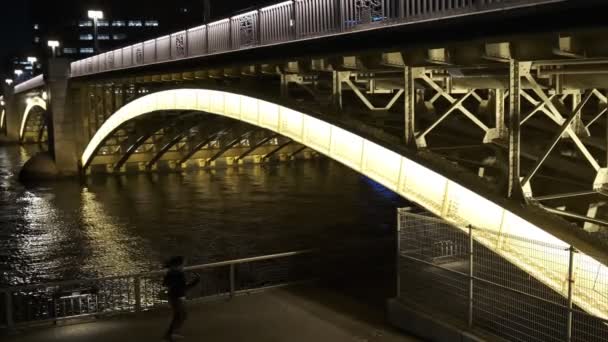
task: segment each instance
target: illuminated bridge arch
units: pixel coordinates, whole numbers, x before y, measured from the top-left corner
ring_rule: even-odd
[[[0,131],[4,130],[5,126],[5,117],[6,112],[5,108],[2,108],[0,112]]]
[[[32,113],[37,109],[40,110],[41,108],[43,113],[47,111],[47,104],[45,100],[40,97],[34,97],[27,100],[27,105],[22,116],[21,124],[19,134],[20,141],[24,141],[29,121],[33,119]],[[41,131],[45,126],[43,114],[37,118],[37,119],[41,121],[38,131]]]
[[[283,106],[247,96],[221,91],[198,89],[180,89],[152,93],[131,102],[112,115],[100,128],[89,143],[81,157],[81,165],[86,169],[105,140],[124,124],[145,114],[161,111],[201,111],[242,121],[280,134],[315,150],[382,184],[402,196],[460,227],[471,225],[494,231],[496,234],[477,234],[477,241],[492,249],[499,244],[510,244],[511,236],[518,236],[564,246],[564,254],[569,245],[532,223],[450,179],[408,158],[342,128],[301,112]],[[564,282],[568,277],[568,258],[560,258],[549,264],[539,264],[521,244],[513,243],[511,248],[499,249],[498,253],[559,293],[566,295]],[[603,317],[608,317],[608,303],[599,303],[583,292],[574,294],[575,303],[586,310]],[[577,256],[577,267],[580,272],[602,273],[601,279],[608,280],[608,269],[601,263],[583,254]],[[608,281],[597,285],[600,292],[608,293]]]

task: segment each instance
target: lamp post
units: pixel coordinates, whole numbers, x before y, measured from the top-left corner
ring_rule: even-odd
[[[98,21],[99,19],[103,19],[103,12],[98,10],[89,10],[88,13],[88,17],[93,20],[94,28],[94,43],[95,53],[98,53],[99,49],[98,38]]]
[[[54,59],[56,56],[56,48],[60,46],[60,45],[59,41],[54,40],[50,40],[47,42],[48,48],[49,46],[52,50],[52,58]]]
[[[27,57],[27,60],[30,64],[31,68],[31,72],[30,77],[32,77],[35,75],[36,69],[36,64],[38,60],[36,57]]]
[[[14,73],[16,76],[16,80],[18,81],[23,73],[23,70],[20,69],[16,69],[14,72]]]
[[[11,79],[5,79],[5,83],[9,86],[13,84],[14,81]]]

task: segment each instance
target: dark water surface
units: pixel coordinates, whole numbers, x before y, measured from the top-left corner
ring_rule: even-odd
[[[252,166],[179,174],[114,176],[96,176],[88,179],[84,184],[77,181],[65,181],[39,186],[25,186],[19,183],[16,176],[20,167],[33,152],[20,147],[0,147],[0,283],[18,284],[132,273],[160,268],[163,260],[173,254],[187,255],[191,263],[202,263],[330,245],[361,243],[361,254],[378,239],[385,239],[393,234],[397,207],[406,203],[389,190],[341,165],[325,159],[261,166]]]

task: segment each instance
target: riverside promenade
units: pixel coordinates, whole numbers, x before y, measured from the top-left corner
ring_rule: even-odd
[[[239,296],[231,300],[225,300],[203,303],[192,303],[189,307],[189,318],[182,333],[186,336],[180,341],[239,341],[260,342],[285,341],[293,342],[316,341],[347,342],[412,342],[421,340],[406,335],[387,325],[382,309],[371,308],[346,296],[316,288],[304,287],[289,287],[249,295]],[[159,341],[168,322],[169,311],[164,309],[137,314],[128,314],[81,323],[35,329],[8,335],[0,335],[0,340],[7,342],[61,341],[66,342],[86,341],[91,342],[108,342]]]

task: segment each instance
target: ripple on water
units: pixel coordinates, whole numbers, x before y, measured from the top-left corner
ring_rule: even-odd
[[[13,147],[0,147],[0,281],[14,284],[130,273],[159,268],[165,258],[172,255],[186,255],[193,264],[334,244],[392,236],[390,227],[394,227],[395,208],[406,204],[392,192],[344,167],[328,160],[318,160],[269,166],[256,166],[181,174],[91,177],[84,186],[76,182],[62,182],[42,187],[25,187],[16,181],[17,170],[33,152]]]

